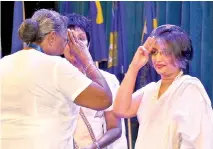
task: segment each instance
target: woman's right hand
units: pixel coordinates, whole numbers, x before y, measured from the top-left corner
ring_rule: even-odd
[[[93,63],[93,61],[88,49],[88,47],[79,40],[78,40],[74,30],[69,30],[68,28],[68,36],[69,40],[68,45],[70,50],[70,54],[72,55],[84,65],[84,64]]]
[[[67,45],[64,50],[64,56],[70,63],[76,67],[83,73],[85,73],[82,65],[76,58],[73,54],[71,54],[69,46]]]
[[[154,44],[155,40],[154,38],[150,37],[148,37],[148,38],[144,44],[142,45],[144,46],[139,46],[138,49],[137,49],[132,61],[130,65],[132,67],[136,70],[138,71],[148,62],[149,58],[149,53],[151,52],[153,44]]]

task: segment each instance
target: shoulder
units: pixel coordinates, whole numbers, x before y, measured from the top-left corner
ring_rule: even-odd
[[[118,80],[115,75],[103,70],[99,69],[99,70],[104,77],[107,78],[114,80]]]
[[[143,88],[147,90],[151,90],[157,86],[155,85],[157,85],[161,82],[150,82],[150,83],[143,87]]]
[[[99,70],[106,80],[108,84],[115,84],[119,85],[120,84],[116,76],[115,75],[110,73],[106,71],[104,71],[100,69]]]
[[[187,75],[185,75],[183,79],[184,79],[180,87],[178,88],[180,89],[179,92],[181,94],[180,97],[183,97],[183,100],[188,99],[185,102],[189,101],[195,103],[207,103],[207,105],[211,106],[211,102],[209,97],[203,85],[199,79],[198,78]]]
[[[182,82],[180,79],[181,84],[179,88],[182,90],[180,91],[187,92],[191,92],[198,91],[200,93],[206,93],[205,89],[203,85],[199,79],[195,77],[193,77],[189,75],[186,75],[182,77]]]
[[[134,91],[133,98],[138,98],[138,97],[142,98],[143,95],[144,97],[144,94],[149,95],[151,95],[155,88],[156,88],[157,84],[156,82],[152,82],[139,89],[135,92]],[[143,101],[146,101],[144,99],[143,97]]]
[[[150,83],[141,88],[136,91],[138,91],[143,92],[141,91],[146,92],[154,90],[158,83],[159,85],[159,82],[150,82]]]
[[[201,85],[202,87],[202,84],[200,80],[196,77],[193,77],[189,75],[184,75],[183,78],[183,84],[186,85]]]
[[[55,70],[59,71],[57,72],[68,73],[75,72],[79,72],[78,68],[73,65],[66,59],[59,56],[52,56],[51,59],[55,66]]]

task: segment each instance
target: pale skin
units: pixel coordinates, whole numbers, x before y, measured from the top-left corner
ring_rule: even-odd
[[[141,102],[142,102],[143,98],[143,94],[135,94],[133,93],[137,75],[139,70],[148,62],[149,58],[149,54],[154,50],[157,54],[151,56],[153,65],[154,68],[161,77],[161,81],[162,81],[159,91],[158,95],[158,99],[160,98],[162,94],[166,91],[180,71],[180,68],[174,64],[173,59],[171,56],[165,56],[162,51],[162,49],[167,49],[166,44],[163,44],[157,39],[149,37],[146,41],[143,46],[138,47],[132,61],[126,74],[117,93],[117,94],[113,109],[116,114],[120,117],[128,118],[135,117],[139,108]],[[120,106],[121,104],[122,102],[122,106]]]
[[[121,119],[115,115],[113,111],[105,111],[104,114],[106,122],[107,131],[97,142],[101,148],[105,147],[112,143],[119,138],[120,138],[122,132],[121,125]],[[83,73],[85,73],[85,71],[82,66],[82,65],[76,58],[76,57],[71,54],[70,53],[70,48],[67,46],[64,51],[64,55],[67,60],[75,66]],[[86,33],[81,29],[78,27],[76,27],[71,30],[74,31],[74,35],[76,39],[77,40],[81,41],[86,47],[88,44]],[[97,149],[96,144],[93,143],[93,144],[83,148],[81,149]]]

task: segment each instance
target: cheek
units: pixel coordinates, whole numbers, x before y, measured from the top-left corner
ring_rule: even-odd
[[[63,45],[60,41],[56,41],[52,46],[51,48],[53,55],[59,55],[63,54],[63,53],[65,46],[63,46]]]
[[[178,66],[176,64],[174,59],[169,59],[165,62],[167,63],[167,68],[170,70],[174,70],[178,68]]]
[[[155,58],[151,57],[152,64],[153,63],[155,62]]]
[[[150,62],[153,67],[155,66],[156,60],[155,58],[151,56],[151,61]]]
[[[58,41],[57,45],[58,44],[57,48],[58,46],[58,51],[60,48],[60,51],[64,51],[65,48],[67,48],[66,44],[62,41]]]
[[[88,41],[87,40],[83,40],[82,43],[86,46],[88,46]]]
[[[171,58],[168,58],[166,62],[170,67],[175,68],[173,67],[178,67],[176,63],[176,61],[173,57],[169,57]]]

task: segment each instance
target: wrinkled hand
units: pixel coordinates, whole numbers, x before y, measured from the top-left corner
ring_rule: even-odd
[[[85,44],[84,45],[82,41],[78,40],[78,39],[74,30],[69,30],[68,28],[68,36],[69,40],[68,44],[70,52],[70,54],[74,56],[77,60],[84,63],[88,63],[88,61],[92,61],[92,58],[89,52],[88,48]]]
[[[80,60],[79,62],[73,54],[71,54],[69,46],[67,45],[64,51],[64,56],[70,63],[76,67],[83,73],[85,73],[82,65],[80,62]]]
[[[140,67],[142,67],[148,62],[149,58],[149,53],[151,52],[153,44],[155,43],[156,39],[149,37],[146,41],[143,46],[139,46],[138,49],[137,49],[132,61],[130,65],[134,67],[134,69],[138,70],[142,68]]]

